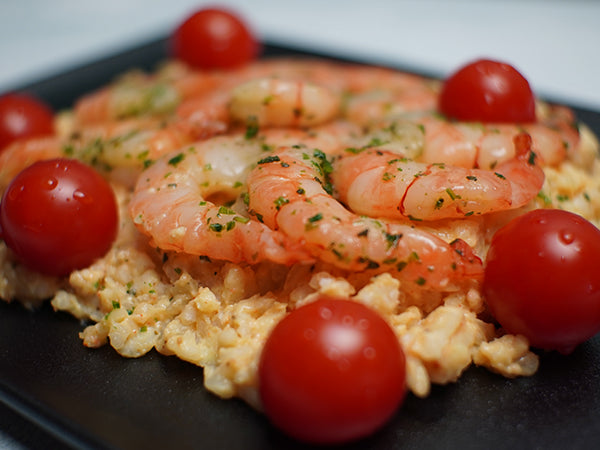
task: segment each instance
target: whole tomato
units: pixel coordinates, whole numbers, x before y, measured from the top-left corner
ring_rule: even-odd
[[[260,48],[258,41],[243,20],[233,12],[219,8],[208,8],[199,10],[187,18],[174,32],[172,38],[172,51],[175,57],[194,67],[206,69],[217,68],[233,68],[251,62],[257,55]]]
[[[52,135],[54,131],[53,112],[47,105],[33,97],[24,94],[10,93],[0,97],[0,150],[19,139],[48,135]]]
[[[509,333],[525,335],[534,347],[569,353],[577,346],[600,331],[600,231],[592,224],[578,215],[563,210],[541,209],[529,212],[513,220],[494,235],[487,255],[483,288],[485,298],[494,317]]]
[[[450,118],[462,121],[470,121],[508,123],[526,123],[535,122],[535,98],[527,79],[512,66],[502,62],[483,59],[471,63],[461,68],[446,79],[439,97],[439,108],[442,113]]]
[[[97,172],[77,160],[65,159],[54,159],[37,162],[20,172],[11,182],[3,195],[0,205],[0,221],[2,236],[6,244],[26,266],[45,274],[59,276],[66,275],[73,270],[86,267],[109,250],[116,236],[118,228],[118,212],[115,196],[111,187]]]
[[[262,352],[259,369],[260,393],[266,414],[275,425],[295,438],[312,443],[338,443],[360,438],[373,432],[386,423],[402,403],[405,392],[405,358],[397,337],[384,319],[371,309],[356,302],[325,297],[293,311],[274,328]]]

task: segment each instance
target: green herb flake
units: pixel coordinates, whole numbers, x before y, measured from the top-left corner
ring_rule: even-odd
[[[542,201],[545,205],[550,205],[552,204],[552,200],[551,199],[548,195],[541,191],[535,196]]]
[[[237,215],[232,219],[236,222],[244,224],[249,222],[250,220],[250,218]]]
[[[223,225],[219,223],[213,223],[209,225],[209,228],[211,231],[220,232],[224,229]]]
[[[388,249],[396,246],[399,241],[403,236],[400,232],[400,234],[390,234],[386,232],[385,234],[385,238],[388,245]]]
[[[170,159],[169,158],[168,164],[174,166],[176,166],[184,160],[185,156],[185,154],[184,153],[180,153],[178,154]]]
[[[308,217],[308,222],[313,223],[317,222],[323,219],[323,215],[322,213],[318,213],[313,216],[309,218]]]
[[[218,215],[236,215],[236,212],[231,209],[224,206],[220,206],[218,211]]]
[[[259,165],[275,162],[279,162],[280,160],[279,156],[275,155],[271,155],[259,160],[257,163]]]
[[[245,135],[245,139],[251,139],[257,136],[259,132],[259,127],[257,119],[255,117],[251,117],[248,121],[246,126]]]
[[[451,188],[448,188],[444,191],[447,193],[451,200],[461,199],[461,196],[455,193]]]
[[[276,209],[277,210],[279,211],[283,205],[284,205],[290,202],[290,200],[282,196],[279,196],[274,202]]]
[[[392,174],[388,172],[385,172],[382,177],[382,181],[386,182],[391,180],[396,177]]]
[[[531,151],[529,154],[528,160],[528,164],[533,165],[535,165],[535,163],[537,155],[535,152]]]

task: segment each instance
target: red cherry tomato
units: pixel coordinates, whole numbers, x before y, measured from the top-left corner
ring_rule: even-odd
[[[534,347],[545,349],[554,349],[567,354],[580,344],[600,331],[600,231],[592,224],[576,214],[560,210],[534,210],[513,220],[494,235],[487,256],[483,289],[489,308],[496,319],[509,333],[525,335]]]
[[[177,28],[172,37],[172,50],[175,57],[182,60],[192,66],[200,68],[232,68],[249,62],[257,56],[259,49],[259,45],[256,39],[247,26],[238,16],[224,9],[211,8],[199,10],[188,18]]]
[[[510,122],[523,123],[535,122],[535,98],[528,82],[515,68],[505,63],[488,60],[478,60],[463,67],[449,77],[444,83],[439,100],[439,108],[442,113],[450,118],[462,121],[497,122],[502,123]]]
[[[48,106],[32,97],[22,94],[6,94],[0,98],[0,151],[14,141],[19,139],[53,134],[54,130],[53,115],[52,111]]]
[[[54,159],[35,163],[24,170],[15,177],[4,193],[0,207],[0,223],[4,241],[23,263],[33,269],[46,274],[60,276],[87,266],[107,252],[116,236],[118,224],[118,214],[115,196],[109,184],[93,169],[76,160]]]
[[[260,394],[266,414],[275,425],[295,438],[312,443],[338,443],[366,436],[385,424],[403,401],[405,390],[405,358],[395,333],[378,314],[360,303],[330,298],[323,298],[292,311],[274,328],[262,352],[259,368]]]

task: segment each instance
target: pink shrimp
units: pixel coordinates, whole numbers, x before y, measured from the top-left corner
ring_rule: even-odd
[[[255,79],[239,85],[232,91],[229,109],[232,119],[242,123],[254,123],[258,126],[265,127],[308,127],[326,123],[340,116],[341,112],[341,95],[325,87],[308,82],[268,77]]]
[[[532,136],[532,150],[540,157],[542,165],[558,165],[567,157],[569,151],[576,152],[580,139],[572,111],[561,106],[549,106],[542,117],[537,123],[519,125],[505,124],[486,124],[449,121],[437,115],[428,114],[413,120],[422,127],[424,134],[423,152],[420,159],[424,162],[433,163],[446,163],[463,167],[476,167],[488,169],[515,157],[516,151],[513,138],[524,131]]]
[[[270,229],[262,223],[243,214],[245,207],[238,202],[232,206],[223,206],[239,198],[245,185],[245,178],[252,165],[266,153],[259,141],[246,139],[242,135],[216,137],[196,144],[176,153],[167,155],[154,163],[139,179],[130,204],[130,214],[140,231],[151,237],[153,244],[164,250],[180,252],[238,263],[257,263],[264,260],[285,264],[312,260],[311,256],[303,250],[299,243],[294,242],[282,233]]]
[[[175,122],[164,127],[160,121],[153,118],[139,118],[98,124],[73,130],[65,137],[38,138],[18,142],[5,149],[0,155],[0,186],[3,190],[16,174],[36,161],[59,157],[75,158],[94,166],[108,178],[130,184],[145,165],[164,154],[196,140],[195,131],[183,122]]]
[[[5,148],[0,154],[0,192],[4,192],[7,186],[18,173],[30,165],[40,160],[49,159],[65,156],[64,150],[61,141],[58,137],[43,137],[17,141]]]
[[[432,80],[403,72],[384,68],[364,66],[349,66],[344,74],[344,86],[347,93],[344,111],[348,120],[367,126],[382,117],[395,117],[406,113],[435,111],[437,103],[438,84]]]
[[[397,271],[399,278],[441,291],[466,279],[478,279],[482,274],[481,262],[463,241],[458,241],[451,245],[429,233],[415,228],[410,225],[358,216],[349,211],[330,195],[330,185],[328,181],[330,166],[325,154],[317,150],[282,148],[262,161],[248,176],[249,211],[272,229],[282,231],[294,241],[301,244],[318,259],[343,269],[358,271],[370,269]]]
[[[334,161],[332,179],[341,200],[358,214],[397,219],[435,220],[446,218],[459,218],[518,208],[528,203],[539,193],[544,181],[544,172],[536,162],[535,154],[531,150],[531,137],[525,133],[515,137],[516,157],[500,164],[494,170],[470,169],[440,164],[427,164],[404,159],[393,153],[369,150],[354,154],[345,155]]]
[[[180,66],[170,70],[166,75],[160,72],[156,75],[134,72],[125,75],[113,83],[80,98],[75,105],[74,110],[77,123],[83,126],[130,117],[149,116],[163,117],[172,113],[177,106],[183,100],[207,94],[219,88],[227,82],[228,78],[219,72],[197,71]]]

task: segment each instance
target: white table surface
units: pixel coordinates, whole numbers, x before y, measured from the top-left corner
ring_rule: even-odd
[[[502,59],[515,65],[528,78],[537,95],[600,111],[600,2],[578,0],[457,0],[453,1],[353,0],[241,0],[221,1],[215,0],[209,3],[226,5],[241,13],[262,38],[286,44],[379,62],[405,65],[440,75],[447,73],[463,63],[478,57]],[[0,0],[0,93],[80,65],[168,33],[189,13],[206,2],[193,0]],[[0,423],[0,448],[23,448],[30,445],[20,443],[11,427]]]

